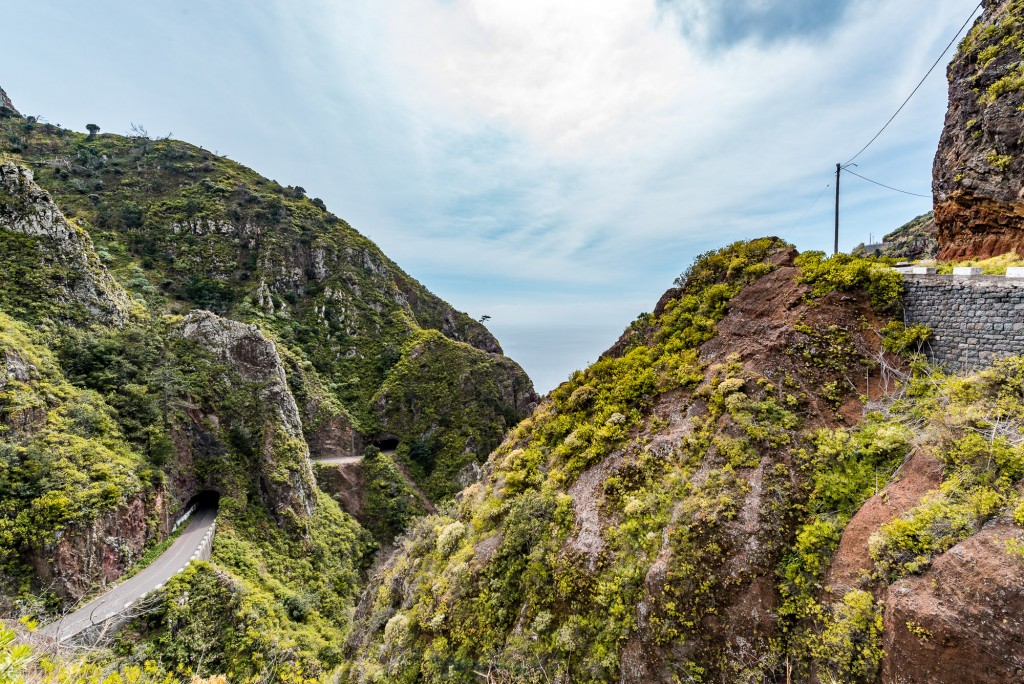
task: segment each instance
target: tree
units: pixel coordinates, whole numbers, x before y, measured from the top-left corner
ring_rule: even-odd
[[[481,323],[485,323],[492,318],[488,315],[483,315],[477,320]]]
[[[100,130],[99,126],[93,123],[90,123],[85,126],[89,132],[88,140],[93,140],[91,139],[95,138],[96,133]]]

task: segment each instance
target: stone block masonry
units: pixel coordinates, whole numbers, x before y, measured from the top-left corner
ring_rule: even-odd
[[[998,358],[1014,355],[1024,355],[1024,279],[995,276],[905,275],[904,317],[907,325],[922,324],[932,328],[932,336],[924,348],[930,360],[954,372],[969,370],[988,365]]]

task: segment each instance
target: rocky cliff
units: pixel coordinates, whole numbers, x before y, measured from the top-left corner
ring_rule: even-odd
[[[5,110],[9,115],[20,116],[6,92],[0,87],[0,110]]]
[[[0,264],[5,274],[0,290],[0,307],[14,313],[24,313],[38,320],[48,316],[79,322],[97,321],[123,326],[131,307],[130,299],[99,260],[88,234],[67,220],[48,194],[36,184],[29,168],[5,161],[0,166]]]
[[[258,477],[259,489],[270,511],[281,521],[311,517],[315,507],[315,482],[298,406],[289,388],[283,364],[273,341],[266,338],[257,327],[222,318],[210,312],[194,311],[181,321],[180,334],[227,364],[224,386],[234,391],[251,393],[251,408],[256,414],[249,425],[253,462],[252,473]],[[217,430],[211,437],[222,440],[226,452],[231,428],[238,429],[241,421],[250,416],[232,416],[222,411],[204,415],[202,423],[209,428],[224,425],[227,429]],[[215,397],[211,408],[226,404],[225,397]],[[201,429],[202,425],[193,425],[191,432]],[[214,364],[210,372],[218,373]]]
[[[1013,250],[1024,254],[1024,142],[1021,138],[1024,96],[1024,4],[1018,0],[985,0],[983,14],[963,41],[949,68],[949,105],[933,169],[933,190],[941,259],[987,258]]]
[[[858,245],[851,254],[862,256],[876,256],[915,261],[935,258],[938,253],[938,246],[934,213],[930,212],[917,217],[884,236],[882,243],[872,246]]]

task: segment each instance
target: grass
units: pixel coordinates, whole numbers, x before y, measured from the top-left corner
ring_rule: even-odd
[[[1014,251],[987,259],[943,262],[936,263],[936,272],[940,274],[952,274],[954,267],[981,267],[983,275],[1005,275],[1007,268],[1024,266],[1024,259]]]

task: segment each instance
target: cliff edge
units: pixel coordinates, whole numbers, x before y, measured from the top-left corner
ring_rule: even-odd
[[[1020,136],[1024,99],[1024,3],[1019,0],[985,0],[983,14],[962,42],[958,52],[948,69],[949,105],[933,168],[933,190],[940,259],[988,258],[1011,251],[1024,252],[1024,149]]]

